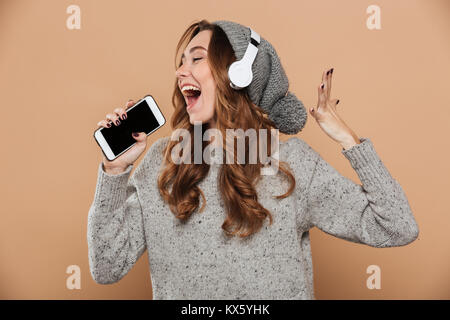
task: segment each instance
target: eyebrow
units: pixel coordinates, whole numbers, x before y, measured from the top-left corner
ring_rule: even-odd
[[[207,49],[201,46],[195,46],[193,47],[189,50],[189,54],[190,53],[197,49],[202,49],[206,51],[207,51]],[[181,61],[184,57],[185,58],[184,52],[181,57]]]

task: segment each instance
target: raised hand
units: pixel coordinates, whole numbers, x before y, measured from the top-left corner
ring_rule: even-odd
[[[339,102],[339,99],[331,99],[331,87],[333,71],[335,69],[331,68],[331,69],[322,73],[322,81],[318,88],[318,100],[316,108],[310,108],[309,112],[326,134],[335,141],[341,144],[346,149],[347,149],[356,144],[360,143],[358,136],[349,128],[339,115],[336,107]]]

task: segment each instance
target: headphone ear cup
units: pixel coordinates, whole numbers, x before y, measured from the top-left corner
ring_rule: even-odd
[[[228,75],[231,82],[230,84],[235,90],[236,88],[241,89],[246,87],[251,83],[253,76],[251,66],[241,60],[235,62],[231,64],[228,71]]]

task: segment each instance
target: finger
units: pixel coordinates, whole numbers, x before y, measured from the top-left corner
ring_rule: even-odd
[[[324,83],[324,89],[325,93],[327,93],[328,87],[328,76],[329,72],[328,71],[330,70],[326,70],[323,72],[322,79],[322,83]]]
[[[323,87],[322,89],[324,101],[326,104],[326,102],[329,98],[328,91],[328,77],[327,70],[325,70],[322,75],[322,81]]]
[[[120,125],[121,121],[120,120],[118,117],[119,116],[115,113],[113,114],[111,113],[106,115],[106,119],[107,119],[113,122],[114,125],[116,126]]]
[[[117,108],[115,109],[114,110],[114,111],[118,116],[119,119],[124,120],[126,119],[126,113],[124,108]]]
[[[330,103],[333,109],[336,110],[336,107],[339,102],[339,99],[334,99],[330,101]]]
[[[327,96],[330,97],[331,95],[331,84],[332,76],[334,68],[330,68],[332,69],[328,70],[327,75]]]
[[[97,125],[103,127],[107,128],[111,127],[112,123],[106,120],[102,120],[98,122]]]
[[[127,109],[134,105],[135,104],[134,100],[130,99],[129,99],[126,104],[126,108],[124,109]]]
[[[321,81],[323,82],[321,83],[325,83],[327,78],[327,72],[326,74],[327,70],[326,70],[324,71],[323,72],[322,77]]]
[[[146,132],[133,132],[132,135],[135,140],[139,142],[145,141],[145,140],[147,136],[145,133]]]
[[[318,98],[317,109],[318,109],[325,106],[326,102],[325,88],[325,84],[323,83],[321,83],[318,87]]]
[[[309,110],[310,115],[314,118],[316,118],[314,107],[311,107]]]

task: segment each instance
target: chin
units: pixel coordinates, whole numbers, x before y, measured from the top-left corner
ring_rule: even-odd
[[[190,122],[193,126],[194,125],[196,121],[201,121],[203,125],[205,122],[205,121],[195,116],[197,115],[193,115],[191,116],[190,117]]]

